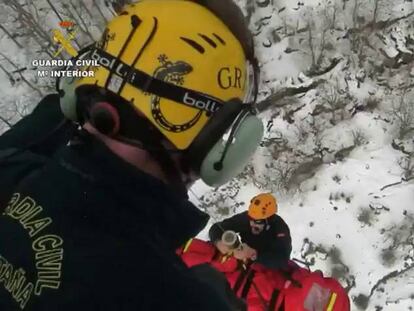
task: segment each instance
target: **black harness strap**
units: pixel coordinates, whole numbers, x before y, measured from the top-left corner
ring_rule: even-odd
[[[237,296],[237,293],[239,290],[248,272],[248,269],[245,269],[241,271],[237,279],[233,288],[233,290],[236,294]]]
[[[290,270],[284,269],[279,269],[280,273],[288,280],[291,281],[294,286],[298,288],[302,288],[302,284],[298,281],[292,277],[292,272]]]
[[[285,311],[285,301],[284,299],[281,305],[278,310],[279,311]]]
[[[254,270],[250,270],[246,279],[246,281],[241,294],[241,298],[246,299],[248,293],[252,284],[254,276],[255,276],[256,271]]]
[[[274,289],[272,293],[268,309],[268,311],[274,311],[276,305],[277,299],[279,295],[280,291],[278,289]]]

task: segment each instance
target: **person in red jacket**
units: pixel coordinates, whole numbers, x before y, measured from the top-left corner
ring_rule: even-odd
[[[210,228],[209,235],[210,239],[221,253],[226,254],[232,253],[235,257],[241,260],[252,260],[262,264],[269,268],[276,269],[285,267],[290,259],[291,249],[291,240],[289,228],[283,219],[277,215],[277,203],[275,197],[269,193],[262,193],[252,198],[248,211],[236,215],[221,222],[216,223]],[[239,240],[234,238],[235,234],[239,236]]]

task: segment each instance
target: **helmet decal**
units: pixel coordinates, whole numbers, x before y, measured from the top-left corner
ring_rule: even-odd
[[[243,74],[241,69],[237,67],[233,67],[227,66],[228,67],[223,67],[218,71],[217,76],[217,81],[220,88],[225,90],[230,88],[234,88],[243,89],[245,84],[245,83],[244,79],[242,82],[243,76]]]
[[[161,64],[155,71],[153,75],[156,78],[160,80],[178,85],[184,85],[184,76],[192,71],[193,69],[191,65],[183,61],[179,61],[175,62],[169,61],[167,56],[163,54],[158,57],[158,59]],[[174,124],[167,120],[163,114],[161,110],[161,97],[154,94],[151,97],[151,112],[153,117],[157,124],[168,131],[178,133],[187,130],[195,125],[199,120],[201,116],[203,111],[200,110],[191,120],[183,124]]]

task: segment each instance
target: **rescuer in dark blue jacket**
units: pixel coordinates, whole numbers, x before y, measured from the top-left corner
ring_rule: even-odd
[[[233,216],[221,222],[215,224],[210,228],[209,235],[211,240],[222,253],[233,253],[238,259],[245,260],[250,259],[260,263],[269,268],[277,269],[286,267],[290,258],[292,248],[289,228],[282,218],[276,214],[277,210],[277,205],[275,197],[268,193],[263,193],[252,198],[248,211]],[[232,235],[226,234],[230,231],[239,234],[241,241],[234,240],[241,243],[241,245],[231,245],[225,242]]]

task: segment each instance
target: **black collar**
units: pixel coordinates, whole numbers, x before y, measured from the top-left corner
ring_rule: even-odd
[[[74,142],[56,155],[61,165],[76,172],[83,178],[96,185],[98,191],[102,191],[102,187],[116,198],[119,202],[118,206],[107,207],[110,212],[102,213],[102,207],[96,207],[97,213],[96,217],[101,217],[100,221],[128,236],[145,233],[152,233],[166,240],[166,245],[176,248],[190,238],[198,234],[204,227],[208,221],[209,216],[196,208],[188,199],[187,195],[178,194],[170,187],[160,180],[139,170],[113,153],[100,141],[93,136],[84,134]]]

